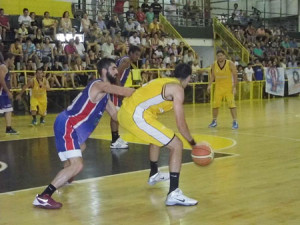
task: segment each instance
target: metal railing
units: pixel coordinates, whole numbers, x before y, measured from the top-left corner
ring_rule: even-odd
[[[232,33],[216,18],[214,18],[213,21],[213,25],[215,45],[215,53],[217,48],[220,48],[224,50],[231,59],[233,55],[234,56],[238,56],[244,64],[248,64],[249,62],[249,57],[250,55],[248,50],[240,43],[238,39],[236,39]]]

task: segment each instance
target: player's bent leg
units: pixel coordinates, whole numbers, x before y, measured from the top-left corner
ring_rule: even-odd
[[[160,151],[160,147],[153,144],[150,144],[149,149],[150,168],[151,168],[149,176],[148,183],[150,185],[155,185],[156,183],[169,180],[169,173],[163,173],[158,170],[158,166],[157,164],[159,157]]]

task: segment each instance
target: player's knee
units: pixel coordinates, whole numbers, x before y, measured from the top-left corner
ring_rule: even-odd
[[[71,167],[73,172],[73,176],[77,175],[79,173],[83,170],[84,165],[82,160],[76,160],[75,162],[71,163]]]
[[[181,140],[180,140],[176,135],[170,143],[169,143],[167,147],[172,151],[180,150],[180,152],[183,148],[183,144]]]

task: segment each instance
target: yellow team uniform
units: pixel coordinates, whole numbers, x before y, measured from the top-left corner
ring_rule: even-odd
[[[175,135],[174,131],[166,127],[157,120],[157,114],[160,114],[169,111],[173,108],[173,101],[166,100],[164,97],[164,93],[165,85],[172,83],[180,84],[179,80],[175,78],[159,78],[161,79],[156,79],[146,84],[141,88],[136,90],[133,95],[124,99],[122,105],[118,114],[118,120],[120,125],[129,131],[133,134],[146,142],[159,146],[163,146],[169,144]]]
[[[234,108],[236,107],[234,97],[232,90],[233,82],[232,72],[230,68],[230,61],[225,59],[225,63],[223,67],[224,68],[220,68],[217,61],[214,62],[213,67],[214,67],[215,85],[214,97],[213,108],[218,108],[221,106],[222,100],[224,97],[226,100],[227,104],[229,108]]]
[[[30,103],[30,107],[31,111],[39,111],[39,113],[41,116],[45,116],[46,115],[47,107],[47,93],[45,88],[40,88],[40,87],[39,83],[36,78],[33,78],[33,86],[31,94]],[[46,87],[47,82],[45,78],[43,78],[43,83]]]

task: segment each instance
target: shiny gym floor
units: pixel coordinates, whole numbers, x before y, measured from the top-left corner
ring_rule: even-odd
[[[67,224],[117,224],[126,225],[151,224],[155,225],[174,224],[206,224],[210,225],[229,224],[234,225],[273,224],[300,224],[300,178],[299,154],[300,144],[300,97],[291,97],[237,102],[240,130],[231,130],[231,119],[229,111],[224,104],[220,110],[217,128],[212,129],[206,128],[211,121],[211,111],[210,104],[185,105],[186,119],[192,133],[197,141],[208,141],[217,153],[213,163],[206,167],[196,166],[191,160],[189,146],[185,143],[182,170],[180,178],[180,187],[186,195],[200,201],[197,206],[187,207],[173,206],[168,208],[164,205],[169,183],[159,183],[154,186],[148,186],[147,181],[149,172],[148,151],[147,145],[121,128],[120,132],[123,138],[130,143],[129,150],[110,150],[109,145],[110,134],[109,117],[105,114],[95,131],[87,142],[87,148],[83,156],[85,164],[84,170],[71,185],[64,186],[53,195],[54,199],[63,203],[63,208],[59,210],[45,210],[33,207],[32,202],[35,195],[43,190],[55,176],[62,166],[56,153],[52,127],[56,114],[49,114],[46,119],[46,125],[33,127],[29,126],[31,119],[29,115],[13,117],[13,127],[21,133],[17,136],[5,136],[4,117],[0,120],[0,225]],[[172,111],[161,116],[160,120],[167,126],[177,130]],[[162,149],[159,165],[162,171],[168,172],[168,149]]]

